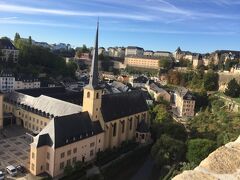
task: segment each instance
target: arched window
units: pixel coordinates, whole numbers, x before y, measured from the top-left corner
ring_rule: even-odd
[[[99,93],[97,93],[96,96],[97,100],[99,97]]]
[[[113,128],[113,137],[117,136],[116,135],[116,123],[114,123]]]
[[[87,98],[90,98],[90,92],[87,92]]]

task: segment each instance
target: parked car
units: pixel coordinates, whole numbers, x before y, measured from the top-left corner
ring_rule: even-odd
[[[15,167],[12,165],[6,167],[6,171],[12,176],[16,176],[17,175],[17,171]]]
[[[16,166],[17,171],[18,171],[22,173],[26,173],[27,171],[25,167],[21,165],[17,165],[19,166]]]
[[[1,170],[0,173],[0,180],[4,180],[4,174]]]

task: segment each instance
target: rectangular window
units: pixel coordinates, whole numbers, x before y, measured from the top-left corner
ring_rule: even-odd
[[[36,158],[35,157],[35,153],[33,151],[32,153],[32,159]]]
[[[90,151],[90,156],[93,156],[93,150]]]
[[[71,154],[71,150],[68,150],[67,153],[68,156],[72,155]]]
[[[130,130],[132,130],[132,117],[130,120]]]
[[[67,160],[67,166],[70,166],[71,164],[71,160],[69,160],[71,159]]]
[[[90,142],[90,147],[93,147],[94,146],[94,142],[92,142],[91,144]]]
[[[31,170],[33,170],[34,172],[35,166],[32,162],[31,166]]]
[[[75,157],[72,159],[72,163],[75,164],[77,160],[77,157]]]
[[[47,152],[47,159],[50,159],[50,154],[51,153]]]
[[[61,153],[61,158],[64,158],[65,157],[65,153],[63,153],[65,152]]]
[[[116,135],[116,123],[114,123],[113,128],[113,137],[117,136]]]
[[[60,170],[64,169],[64,162],[61,162],[60,165]]]
[[[73,153],[76,153],[77,152],[77,148],[74,148],[73,151]]]
[[[122,126],[122,133],[124,133],[125,127],[125,121],[123,119]]]
[[[49,171],[49,163],[46,163],[46,170]]]

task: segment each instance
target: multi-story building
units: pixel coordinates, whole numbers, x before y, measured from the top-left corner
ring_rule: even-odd
[[[20,89],[29,89],[40,88],[41,84],[40,80],[36,79],[38,78],[21,77],[16,77],[18,78],[15,78],[14,88],[15,90]]]
[[[10,40],[11,39],[0,39],[0,52],[1,50],[0,58],[1,60],[6,62],[12,60],[15,64],[18,60],[19,50],[14,46]]]
[[[152,57],[154,54],[154,52],[150,50],[146,50],[145,52],[144,50],[144,56],[148,56]]]
[[[160,67],[159,65],[159,61],[160,59],[156,57],[145,57],[131,56],[127,56],[129,57],[125,57],[124,65],[125,64],[127,66],[143,68],[152,69],[159,69]]]
[[[106,53],[105,48],[103,47],[99,47],[98,52],[99,56],[100,54],[105,55]]]
[[[116,48],[112,47],[110,47],[109,46],[108,51],[109,56],[114,57],[116,52]]]
[[[177,112],[179,117],[193,117],[194,115],[195,103],[195,99],[193,95],[185,88],[181,87],[183,88],[179,88],[176,92],[175,105],[176,103]]]
[[[172,53],[167,51],[156,51],[155,53],[154,51],[154,56],[157,57],[171,57],[172,55]]]
[[[193,64],[193,68],[195,68],[195,69],[200,66],[203,65],[202,55],[198,54],[197,55],[193,57],[193,62],[192,60]]]
[[[15,78],[13,73],[7,70],[5,70],[1,72],[0,75],[0,91],[5,93],[6,92],[10,92],[14,90]]]
[[[60,100],[55,98],[42,95],[37,96],[36,92],[31,95],[26,95],[23,93],[12,94],[4,103],[4,107],[5,111],[12,111],[17,118],[16,122],[32,131],[37,131],[36,126],[41,129],[39,134],[34,138],[33,142],[30,146],[30,172],[35,175],[46,173],[53,177],[63,174],[65,167],[71,165],[78,161],[87,162],[95,159],[97,153],[106,149],[120,146],[124,141],[133,140],[142,143],[148,142],[150,135],[148,128],[148,107],[141,91],[135,91],[113,94],[104,94],[103,88],[99,85],[98,76],[98,29],[97,29],[95,49],[93,56],[89,84],[84,87],[82,106]],[[44,126],[39,126],[40,122],[44,122]],[[62,95],[58,97],[64,98]],[[75,96],[75,99],[79,97]]]
[[[171,96],[167,91],[162,88],[160,88],[157,84],[153,83],[147,83],[145,86],[150,94],[152,95],[155,100],[155,101],[159,102],[157,101],[163,100],[169,102],[170,102],[171,98]]]
[[[111,57],[124,58],[125,56],[125,48],[123,47],[109,47],[108,50],[108,55]]]
[[[132,46],[128,46],[125,51],[125,56],[143,56],[144,53],[144,49],[140,47]]]
[[[125,48],[123,47],[117,47],[116,50],[118,51],[115,52],[114,57],[123,58],[125,57]]]

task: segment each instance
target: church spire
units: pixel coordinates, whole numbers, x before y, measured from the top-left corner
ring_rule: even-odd
[[[95,45],[93,53],[92,62],[90,75],[89,86],[92,88],[96,88],[98,85],[98,75],[99,77],[98,70],[98,38],[99,24],[99,20],[97,23],[97,29],[96,34]]]

